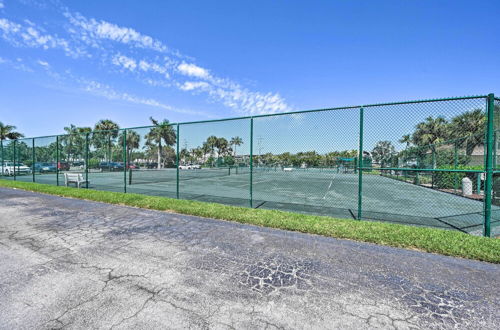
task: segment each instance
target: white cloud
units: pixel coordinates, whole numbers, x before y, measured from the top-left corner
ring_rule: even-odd
[[[202,112],[188,110],[186,109],[181,109],[170,106],[151,98],[142,98],[128,93],[116,91],[108,85],[104,84],[91,80],[79,79],[79,82],[82,83],[84,90],[93,94],[104,97],[110,100],[116,100],[128,102],[141,105],[145,105],[158,108],[164,110],[180,113],[186,114],[195,115],[206,117],[211,117],[207,114]]]
[[[5,6],[2,0],[0,0],[0,9],[4,8]]]
[[[170,75],[168,74],[166,66],[162,66],[156,63],[152,63],[144,60],[140,60],[138,65],[141,70],[147,72],[152,71],[150,72],[155,72],[161,74],[165,76],[165,78],[169,78]]]
[[[210,86],[207,82],[196,82],[186,81],[185,83],[179,86],[180,89],[185,91],[189,91],[197,89],[207,90],[211,87]]]
[[[194,64],[189,64],[182,62],[184,63],[179,64],[177,68],[181,73],[185,75],[190,76],[201,78],[207,78],[210,76],[208,70],[205,69]]]
[[[118,66],[121,66],[128,70],[133,71],[136,69],[137,65],[135,60],[129,57],[122,55],[118,55],[114,57],[113,56],[112,63]]]
[[[45,50],[50,49],[62,49],[68,56],[75,57],[83,56],[84,52],[79,49],[72,49],[70,46],[68,41],[53,35],[47,34],[38,29],[30,22],[23,25],[16,23],[4,18],[0,18],[0,30],[2,33],[2,38],[13,45],[18,47],[22,46],[29,47],[41,48]]]
[[[104,21],[98,21],[93,18],[89,19],[78,13],[71,13],[67,10],[64,15],[74,26],[78,27],[84,31],[83,40],[94,45],[96,45],[99,39],[105,39],[142,48],[149,49],[164,53],[168,51],[168,48],[159,41],[154,39],[150,36],[144,35],[131,28],[123,27]]]
[[[39,60],[36,62],[43,67],[47,68],[50,67],[49,63],[45,61]]]
[[[44,23],[43,27],[25,18],[21,23],[14,22],[4,18],[0,18],[0,37],[17,47],[28,47],[44,49],[62,49],[67,57],[82,59],[93,59],[90,63],[102,66],[116,66],[135,75],[137,81],[158,88],[176,88],[181,91],[206,95],[209,100],[221,103],[235,112],[246,115],[282,112],[291,110],[283,98],[279,93],[266,93],[251,90],[230,79],[218,77],[215,73],[208,69],[197,65],[193,59],[170,49],[160,41],[139,32],[132,28],[120,26],[106,21],[98,21],[92,18],[87,18],[78,13],[73,13],[63,8],[63,15],[69,22],[58,26],[57,33],[48,33],[45,28],[50,26]]]

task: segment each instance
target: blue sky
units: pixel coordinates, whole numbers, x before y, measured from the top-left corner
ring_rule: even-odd
[[[0,0],[0,121],[15,125],[27,136],[59,134],[66,125],[91,126],[99,119],[109,118],[126,127],[147,125],[149,116],[176,122],[349,105],[450,96],[474,95],[500,91],[499,37],[500,25],[500,8],[497,1],[382,1],[133,1],[129,0],[77,1]]]

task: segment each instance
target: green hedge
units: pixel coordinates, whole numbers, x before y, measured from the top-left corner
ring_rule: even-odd
[[[480,175],[480,173],[468,172],[434,172],[434,187],[441,189],[446,189],[461,188],[461,183],[463,178],[468,177],[474,184],[477,179],[477,175]],[[460,165],[455,168],[454,166],[440,166],[439,169],[448,169],[471,170],[483,170],[483,166],[468,166]]]

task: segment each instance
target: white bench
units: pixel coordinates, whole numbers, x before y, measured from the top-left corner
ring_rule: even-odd
[[[69,183],[75,183],[77,188],[80,188],[83,183],[87,183],[88,181],[84,178],[83,174],[79,173],[64,173],[65,181],[65,186],[68,186]]]

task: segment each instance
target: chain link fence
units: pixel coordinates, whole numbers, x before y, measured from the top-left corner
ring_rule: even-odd
[[[500,236],[500,100],[489,95],[482,96],[381,104],[176,124],[160,123],[154,126],[105,131],[78,131],[65,135],[2,141],[1,150],[2,179],[36,182],[57,185],[78,185],[82,188],[143,194],[268,209],[273,209],[370,221],[384,221],[457,230],[478,235]]]

